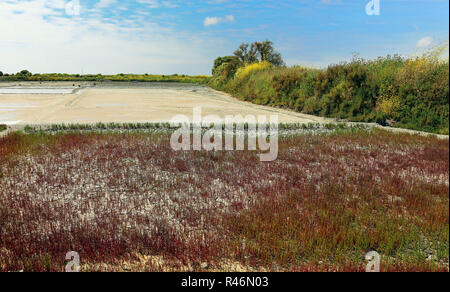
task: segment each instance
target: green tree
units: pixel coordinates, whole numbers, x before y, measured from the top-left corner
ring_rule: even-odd
[[[27,70],[23,70],[18,73],[16,74],[19,75],[20,75],[24,77],[31,77],[33,74]]]
[[[239,47],[234,53],[234,54],[238,59],[244,63],[253,63],[258,62],[257,53],[255,43],[251,44],[244,43],[239,46]]]
[[[275,50],[273,42],[267,40],[262,42],[255,42],[251,44],[244,43],[240,45],[238,49],[233,53],[237,58],[244,63],[252,63],[266,61],[276,66],[284,66],[285,64],[280,53]]]
[[[214,61],[214,65],[212,71],[212,75],[215,76],[216,76],[221,73],[221,70],[218,68],[223,68],[222,64],[227,64],[238,61],[238,58],[235,56],[226,56],[224,57],[219,57]]]
[[[275,66],[285,66],[285,62],[284,62],[280,53],[275,50],[273,46],[273,42],[269,41],[265,41],[263,42],[255,42],[254,45],[259,56],[259,60],[262,61],[266,61],[271,63]]]

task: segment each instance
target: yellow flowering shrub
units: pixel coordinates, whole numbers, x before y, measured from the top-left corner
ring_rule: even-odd
[[[251,74],[255,73],[259,71],[263,71],[272,67],[273,65],[267,61],[263,61],[263,62],[249,64],[245,66],[238,69],[236,73],[235,78],[240,79],[242,79],[246,77]]]

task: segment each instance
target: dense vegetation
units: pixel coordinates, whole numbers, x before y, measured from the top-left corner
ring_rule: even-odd
[[[240,46],[234,53],[235,57],[239,59],[241,62],[245,63],[268,62],[276,66],[283,66],[286,64],[282,58],[281,54],[275,50],[273,46],[274,44],[270,41],[265,41],[263,42],[255,42],[251,44],[244,43],[240,45]]]
[[[438,48],[419,57],[405,58],[398,56],[381,57],[375,60],[365,60],[357,58],[350,62],[333,65],[324,70],[312,69],[300,66],[289,67],[277,66],[267,61],[243,62],[239,55],[217,59],[213,71],[214,78],[209,83],[213,88],[227,92],[241,99],[258,104],[288,108],[299,112],[359,122],[376,122],[380,124],[444,134],[449,134],[449,75],[448,58],[445,62],[439,57],[446,49]]]
[[[27,70],[24,70],[15,74],[5,74],[0,72],[0,81],[77,81],[81,82],[86,81],[121,81],[128,82],[132,81],[137,82],[171,82],[194,83],[198,83],[203,84],[208,82],[211,76],[205,76],[201,75],[197,76],[180,75],[176,74],[172,75],[161,75],[139,74],[128,74],[106,75],[99,74],[93,75],[67,74],[54,73],[46,74],[33,74]]]
[[[364,271],[366,264],[364,257],[367,252],[376,251],[381,254],[381,271],[448,271],[449,249],[449,141],[435,138],[391,133],[379,130],[370,131],[338,130],[327,134],[313,133],[280,137],[279,159],[271,163],[261,163],[255,151],[173,151],[170,145],[170,134],[129,132],[117,133],[51,133],[37,132],[29,134],[12,133],[0,140],[0,271],[63,271],[66,252],[74,250],[80,254],[83,271]]]

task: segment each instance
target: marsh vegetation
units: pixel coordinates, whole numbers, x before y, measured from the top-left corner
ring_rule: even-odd
[[[271,163],[260,163],[257,153],[248,151],[218,152],[174,152],[170,147],[170,135],[166,133],[35,132],[28,134],[12,133],[0,140],[0,271],[62,271],[65,253],[74,250],[80,253],[84,271],[188,271],[192,270],[249,271],[363,271],[365,267],[364,255],[372,249],[382,254],[382,271],[448,271],[449,252],[449,141],[434,138],[391,133],[379,130],[340,130],[322,133],[309,133],[281,137],[279,159]]]

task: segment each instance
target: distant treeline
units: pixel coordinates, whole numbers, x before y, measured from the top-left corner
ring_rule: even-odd
[[[112,81],[135,82],[171,82],[194,83],[206,84],[210,80],[211,76],[196,76],[180,75],[176,74],[172,75],[162,75],[140,74],[128,74],[106,75],[98,74],[94,75],[66,74],[55,73],[47,74],[33,74],[27,70],[24,70],[15,74],[5,74],[0,71],[0,81],[75,81],[79,82],[88,81]]]
[[[405,58],[398,56],[381,57],[375,60],[365,60],[355,57],[353,61],[332,65],[325,69],[313,69],[300,66],[289,67],[276,65],[268,60],[256,60],[252,62],[244,62],[238,50],[234,56],[217,58],[213,70],[213,77],[209,83],[211,87],[227,92],[243,100],[258,104],[286,108],[304,113],[359,122],[375,122],[379,124],[443,134],[449,134],[449,68],[448,57],[445,61],[440,56],[446,51],[446,47],[439,47],[419,57]]]

